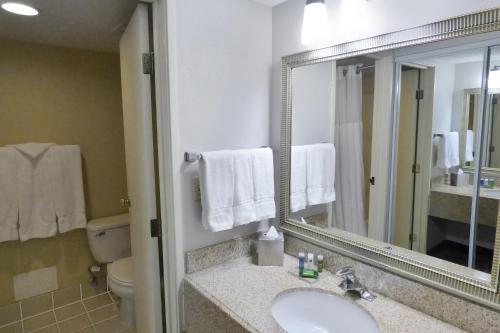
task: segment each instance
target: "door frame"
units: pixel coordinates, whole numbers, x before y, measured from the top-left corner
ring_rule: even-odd
[[[182,300],[180,289],[183,277],[184,267],[183,249],[181,228],[176,228],[175,201],[175,190],[179,188],[174,178],[175,130],[176,119],[175,114],[177,102],[175,91],[176,73],[176,65],[175,11],[175,1],[159,0],[142,0],[152,7],[153,44],[154,54],[154,63],[156,118],[157,131],[159,187],[160,191],[161,235],[163,246],[163,252],[162,256],[164,275],[163,279],[164,287],[165,311],[163,315],[166,322],[166,333],[181,332],[182,328],[181,308]]]

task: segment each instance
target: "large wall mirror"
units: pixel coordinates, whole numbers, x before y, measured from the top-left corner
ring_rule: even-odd
[[[485,13],[473,14],[423,27],[352,43],[283,57],[283,105],[281,167],[281,226],[289,233],[320,243],[356,257],[473,299],[495,308],[500,308],[498,288],[500,240],[498,228],[500,211],[500,54],[499,11],[493,10]],[[491,33],[487,38],[475,38],[485,31]]]

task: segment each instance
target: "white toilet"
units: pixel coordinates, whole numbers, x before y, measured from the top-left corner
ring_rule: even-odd
[[[114,294],[120,298],[120,316],[122,320],[128,323],[133,327],[135,326],[134,299],[134,284],[131,252],[129,214],[123,214],[90,220],[87,225],[87,233],[90,249],[96,261],[102,264],[107,264],[107,278],[109,287]]]

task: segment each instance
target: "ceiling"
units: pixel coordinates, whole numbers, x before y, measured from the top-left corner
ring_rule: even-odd
[[[288,1],[286,0],[253,0],[272,7],[279,4]],[[305,2],[304,3],[305,5]]]
[[[12,14],[0,9],[0,38],[58,46],[108,52],[117,52],[121,35],[139,0],[17,0],[20,2],[32,5],[40,11],[40,15],[33,17],[25,17]]]

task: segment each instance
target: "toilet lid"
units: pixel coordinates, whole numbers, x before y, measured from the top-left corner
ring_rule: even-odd
[[[134,284],[133,275],[132,261],[131,256],[127,258],[121,259],[115,261],[110,265],[109,272],[111,278],[119,282],[126,284]]]

